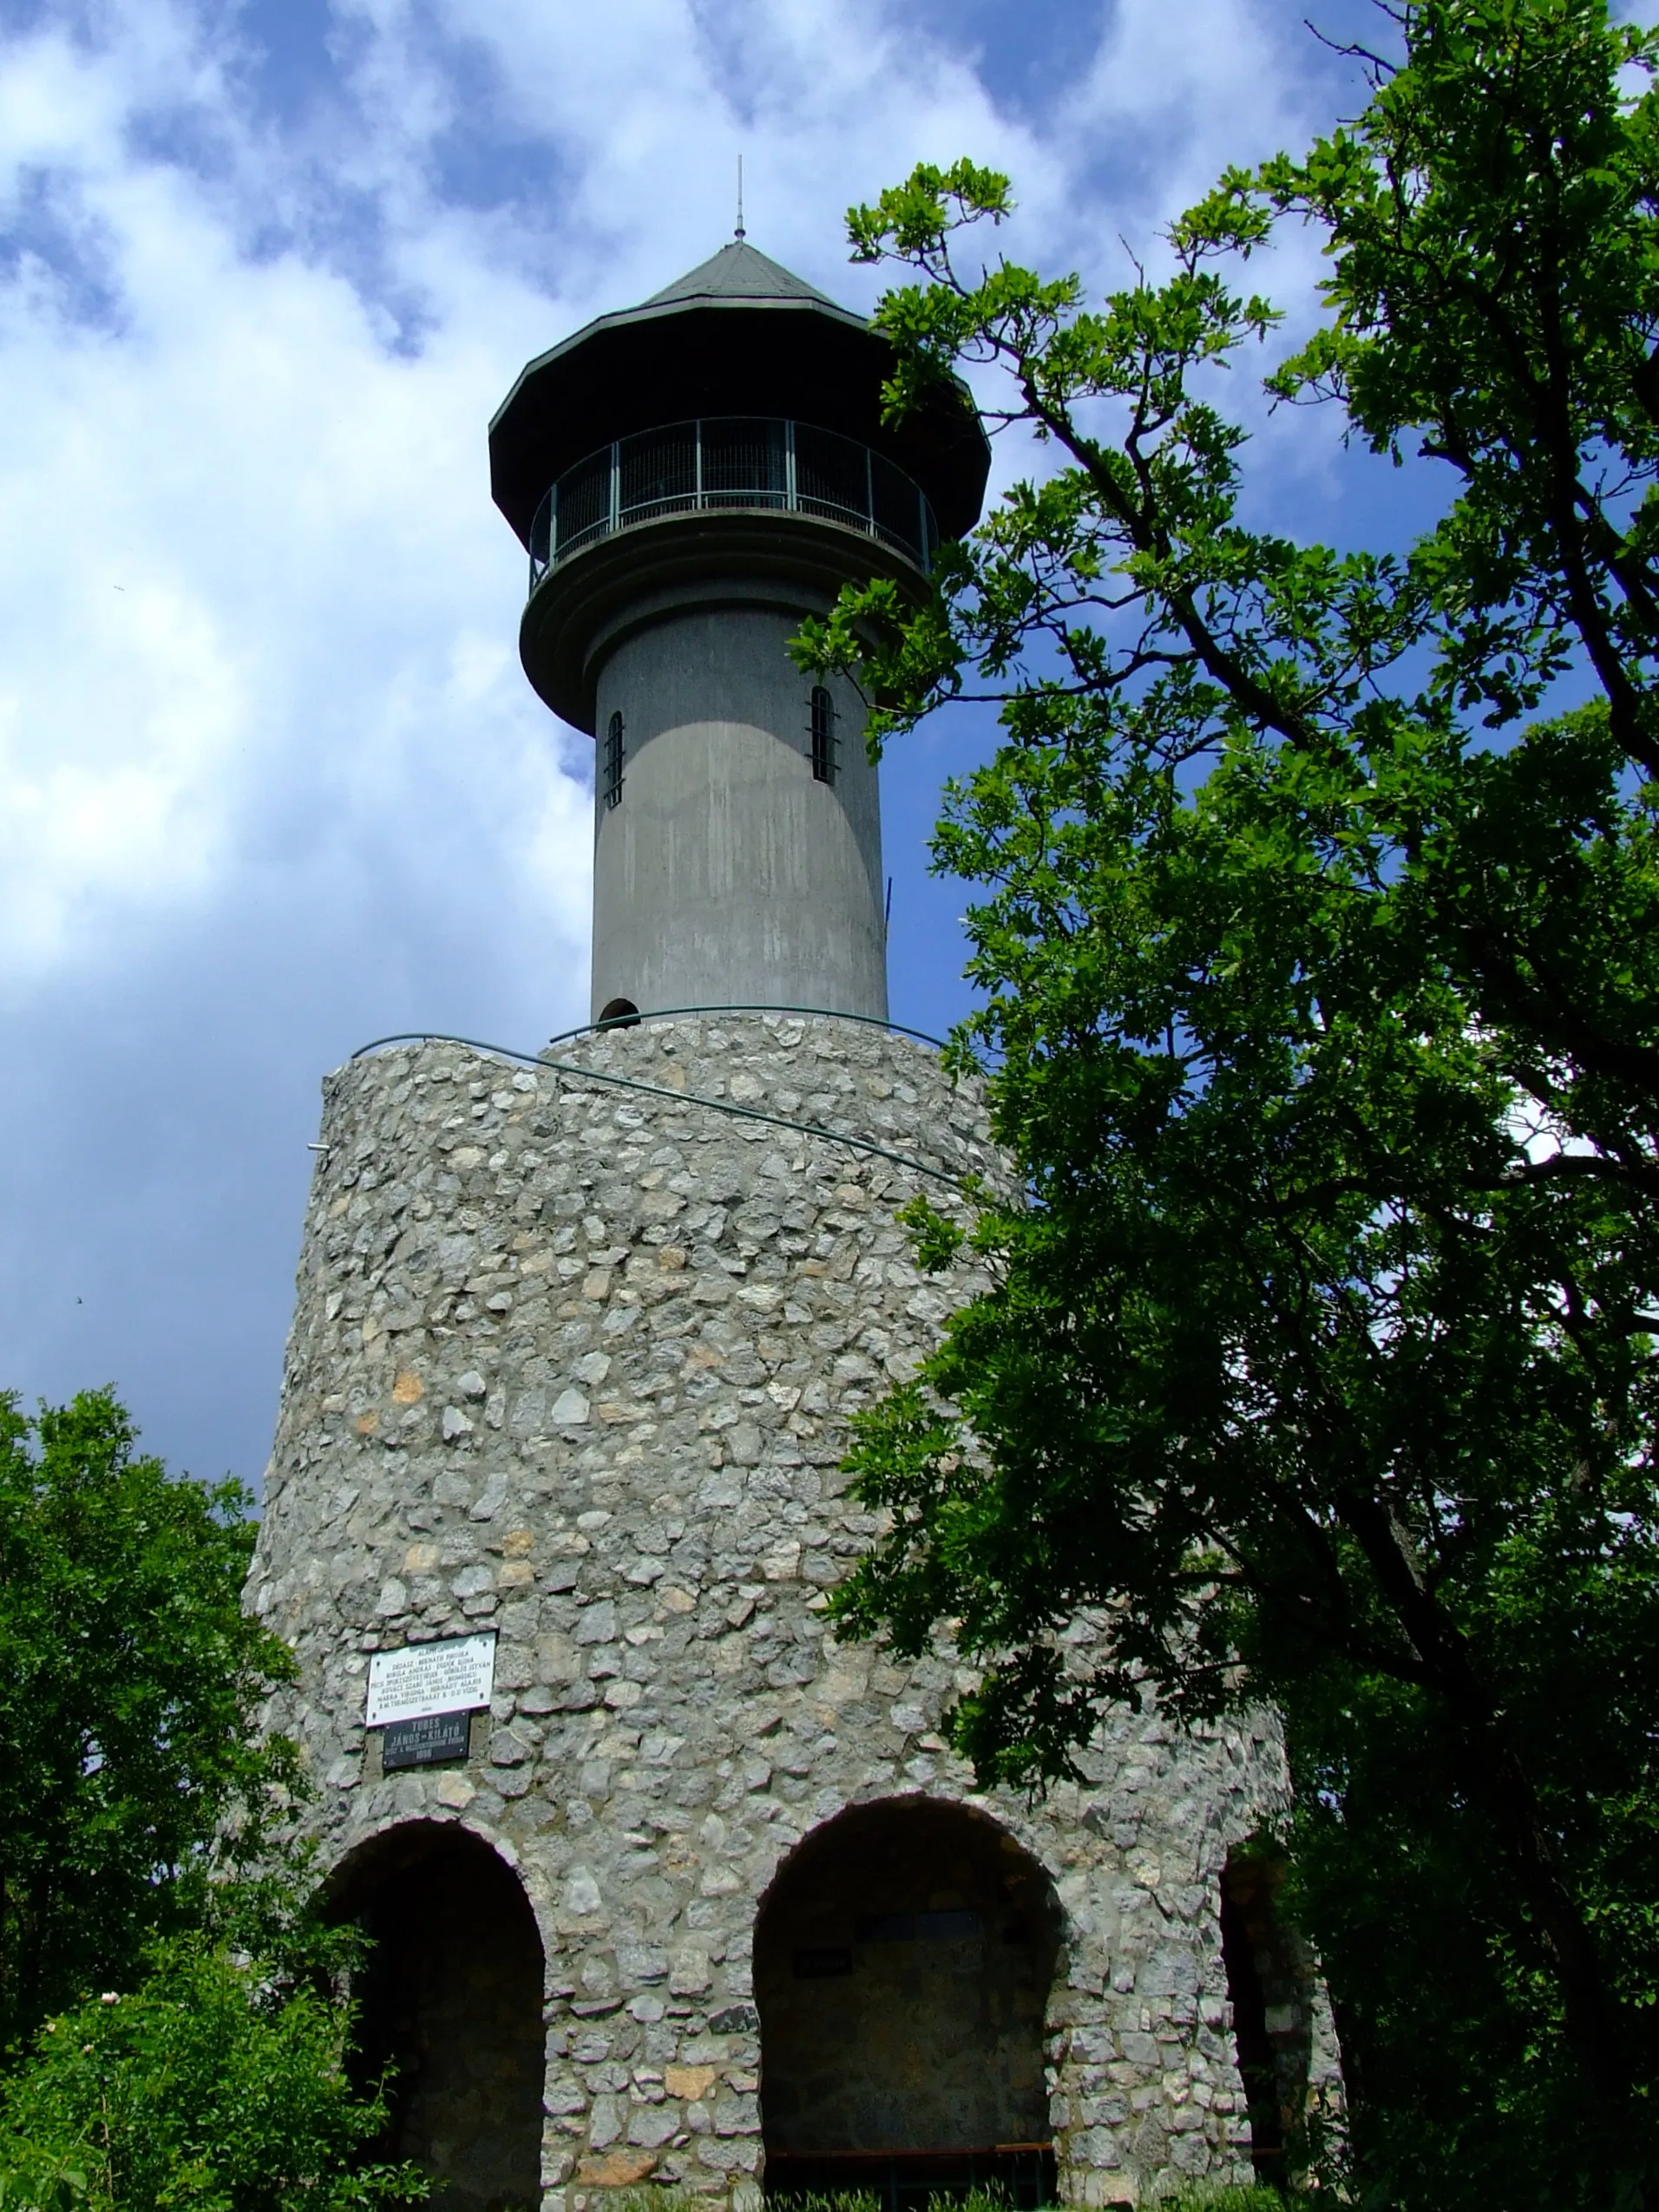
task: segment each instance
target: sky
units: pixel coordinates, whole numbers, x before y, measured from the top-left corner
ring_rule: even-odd
[[[1013,256],[1107,289],[1224,166],[1300,145],[1363,102],[1358,68],[1321,43],[1376,34],[1367,0],[0,0],[0,1384],[31,1404],[110,1383],[174,1469],[257,1482],[269,1449],[323,1075],[370,1038],[405,1030],[452,1031],[529,1050],[586,1017],[593,746],[541,708],[517,666],[524,556],[489,497],[486,425],[521,363],[593,316],[657,291],[729,237],[741,154],[750,241],[838,299],[867,312],[881,278],[847,262],[843,212],[926,160],[969,155],[1013,175],[1020,211],[999,242]],[[981,756],[992,732],[962,709],[895,748],[883,770],[895,1018],[936,1032],[963,1012],[961,887],[929,879],[926,843],[943,778]],[[1237,403],[1257,433],[1258,519],[1346,543],[1399,532],[1400,488],[1316,415],[1268,416],[1249,376]],[[1315,242],[1293,235],[1259,276],[1304,326],[1319,269]],[[1029,462],[1000,446],[994,484]]]

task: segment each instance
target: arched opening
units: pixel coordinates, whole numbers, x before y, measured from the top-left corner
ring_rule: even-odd
[[[450,2212],[534,2212],[540,2205],[544,2055],[542,1947],[533,1914],[516,1875],[488,1845],[462,1829],[416,1822],[380,1838],[346,1862],[330,1888],[330,1916],[357,1924],[372,1942],[357,1990],[360,2012],[354,2072],[366,2083],[392,2066],[389,2124],[375,2154],[414,2161],[433,2178],[430,2206]]]
[[[1220,1919],[1223,1963],[1233,2014],[1236,2055],[1249,2116],[1252,2161],[1259,2179],[1281,2185],[1287,2182],[1306,2113],[1311,2053],[1312,1974],[1306,1947],[1281,1921],[1276,1902],[1288,1868],[1282,1855],[1269,1846],[1252,1844],[1230,1853],[1223,1875]]]
[[[639,1018],[638,1006],[626,997],[616,997],[608,1001],[600,1011],[596,1025],[600,1028],[638,1025]]]
[[[1002,1828],[971,1809],[920,1797],[849,1809],[803,1841],[777,1875],[757,1920],[754,1967],[762,2045],[761,2108],[769,2196],[852,2190],[877,2193],[889,2209],[996,2183],[1015,2206],[1052,2203],[1055,2184],[1045,2078],[1045,2012],[1059,1940],[1059,1909],[1046,1872]]]

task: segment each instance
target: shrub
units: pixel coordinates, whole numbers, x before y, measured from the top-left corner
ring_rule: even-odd
[[[383,2097],[358,2095],[344,2071],[351,2010],[326,1976],[314,1970],[327,1941],[310,1940],[307,1973],[234,1949],[225,1936],[200,1932],[159,1945],[134,1991],[102,1993],[45,2023],[31,2056],[0,2084],[0,2212],[352,2212],[422,2199],[428,2184],[415,2169],[376,2163],[364,2154],[386,2122]]]

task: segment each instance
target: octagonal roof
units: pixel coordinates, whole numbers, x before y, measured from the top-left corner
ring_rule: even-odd
[[[523,543],[548,486],[567,468],[609,442],[656,425],[703,415],[791,417],[851,436],[891,458],[922,487],[946,534],[961,535],[979,518],[989,464],[989,448],[970,395],[959,383],[935,390],[901,424],[882,423],[881,389],[894,364],[892,347],[867,323],[741,239],[733,239],[694,269],[633,308],[602,315],[526,365],[490,425],[492,495]]]

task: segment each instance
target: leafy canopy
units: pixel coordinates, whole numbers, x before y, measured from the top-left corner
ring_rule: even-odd
[[[243,1613],[239,1597],[254,1533],[241,1486],[169,1479],[159,1460],[137,1453],[133,1423],[110,1393],[98,1391],[30,1418],[0,1394],[0,2054],[31,2037],[46,2014],[101,1988],[123,1986],[149,1939],[200,1919],[210,1877],[254,1862],[281,1826],[283,1802],[298,1778],[290,1746],[256,1741],[253,1725],[259,1702],[292,1671],[285,1647]]]
[[[1167,269],[1089,306],[1077,278],[963,263],[961,232],[1009,213],[1007,181],[970,164],[923,168],[849,219],[856,255],[909,270],[877,312],[895,350],[892,411],[966,364],[1000,376],[993,420],[1026,425],[1053,461],[942,556],[921,604],[893,582],[854,590],[800,641],[804,664],[853,671],[873,699],[878,745],[950,698],[995,698],[1007,736],[991,763],[949,789],[934,860],[983,889],[967,919],[980,1007],[957,1038],[959,1065],[993,1057],[990,1106],[1023,1184],[1018,1203],[984,1200],[967,1238],[923,1204],[910,1215],[925,1260],[973,1268],[941,1350],[858,1424],[851,1469],[889,1529],[836,1599],[839,1628],[920,1652],[943,1633],[983,1672],[954,1714],[955,1739],[985,1777],[1031,1784],[1068,1770],[1106,1701],[1155,1695],[1190,1719],[1254,1698],[1280,1705],[1295,1772],[1303,1905],[1326,1954],[1355,2100],[1356,2188],[1400,2207],[1635,2203],[1651,2185],[1659,1999],[1659,1523],[1652,1467],[1659,1294],[1659,888],[1653,786],[1659,164],[1652,33],[1610,23],[1602,0],[1407,0],[1364,115],[1307,155],[1231,174],[1170,232]],[[1241,520],[1248,445],[1217,403],[1224,370],[1277,321],[1240,273],[1298,216],[1327,236],[1326,324],[1270,377],[1280,402],[1334,399],[1362,439],[1448,473],[1445,517],[1407,556],[1299,545]],[[1583,703],[1531,723],[1569,675]]]
[[[371,2146],[387,2122],[383,2097],[355,2090],[347,2066],[353,2014],[340,1992],[357,1954],[354,1937],[321,1930],[299,1913],[272,1914],[265,1895],[256,1952],[237,1941],[237,1911],[154,1947],[134,1986],[97,1994],[45,2022],[30,2060],[0,2082],[0,2204],[23,2212],[355,2212],[423,2199],[428,2183],[414,2169],[375,2163]]]

